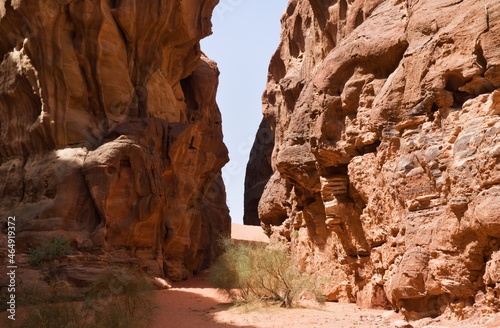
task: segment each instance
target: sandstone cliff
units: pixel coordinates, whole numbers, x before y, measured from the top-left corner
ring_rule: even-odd
[[[252,225],[259,226],[260,222],[258,214],[258,205],[265,187],[273,173],[271,162],[271,157],[274,145],[274,135],[267,121],[263,119],[260,125],[251,150],[249,161],[246,168],[244,195],[244,210],[243,223],[246,225]]]
[[[68,239],[76,252],[68,262],[55,269],[56,273],[76,282],[83,282],[92,278],[93,273],[114,264],[138,265],[156,275],[164,275],[175,280],[207,267],[218,251],[216,240],[230,231],[230,221],[220,169],[228,160],[227,150],[222,141],[221,118],[215,99],[218,77],[217,65],[200,52],[199,40],[211,33],[211,13],[218,0],[137,1],[71,0],[10,1],[0,0],[0,216],[3,223],[10,216],[16,216],[16,244],[19,262],[23,260],[22,252],[48,238],[59,236]],[[2,227],[0,246],[6,247],[6,228]]]
[[[498,311],[500,306],[500,96],[500,3],[495,0],[432,1],[428,0],[291,0],[282,19],[281,44],[271,60],[267,87],[263,97],[263,114],[275,134],[275,145],[270,158],[273,172],[261,196],[258,211],[262,225],[272,234],[272,238],[286,240],[304,269],[317,270],[332,278],[326,292],[330,300],[356,302],[363,306],[399,309],[409,317],[432,316],[445,313],[459,317],[469,316],[476,311]],[[257,167],[266,160],[263,155],[253,154],[248,167]],[[249,188],[268,179],[255,176]]]

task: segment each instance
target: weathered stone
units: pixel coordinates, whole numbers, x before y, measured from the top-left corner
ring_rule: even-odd
[[[155,286],[159,289],[170,289],[172,286],[172,284],[165,280],[165,279],[157,277],[154,277],[152,281]]]
[[[266,185],[273,173],[271,165],[271,157],[274,144],[274,135],[269,126],[266,120],[263,119],[259,127],[250,155],[246,170],[245,181],[244,210],[243,223],[247,225],[260,225],[258,213],[258,205],[263,192]]]
[[[281,44],[271,60],[267,87],[263,99],[263,113],[275,135],[271,163],[274,173],[265,188],[259,203],[259,216],[266,229],[290,242],[291,251],[300,261],[303,269],[318,271],[335,278],[325,292],[331,300],[355,301],[364,306],[383,307],[389,304],[413,319],[445,313],[463,318],[478,312],[499,311],[499,303],[485,300],[498,297],[498,284],[495,273],[500,242],[498,186],[500,182],[499,143],[500,137],[499,96],[499,67],[500,4],[494,0],[438,1],[361,0],[347,1],[292,0],[282,19]],[[473,305],[475,296],[483,293],[485,301]],[[299,230],[296,238],[289,238],[291,229]]]
[[[218,252],[218,238],[229,235],[230,221],[220,169],[228,160],[227,150],[222,141],[221,117],[215,99],[219,73],[216,64],[200,52],[199,40],[211,33],[210,17],[217,0],[134,1],[0,1],[0,215],[3,223],[10,216],[16,216],[16,247],[20,255],[45,239],[57,236],[65,237],[77,253],[86,252],[85,261],[76,255],[59,269],[68,280],[87,281],[97,272],[89,269],[110,265],[136,265],[159,277],[168,277],[174,280],[183,279],[209,265]]]

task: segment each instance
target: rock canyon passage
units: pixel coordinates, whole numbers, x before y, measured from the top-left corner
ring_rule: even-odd
[[[360,321],[300,321],[300,315],[322,315],[302,308],[278,313],[277,323],[269,312],[215,319],[227,309],[218,295],[188,297],[186,302],[202,302],[203,307],[189,306],[195,312],[205,311],[201,318],[225,326],[285,327],[296,314],[296,322],[324,327],[351,326],[384,327],[404,317],[416,327],[431,325],[499,327],[500,279],[500,1],[491,0],[290,0],[281,19],[281,39],[270,61],[267,84],[262,84],[262,119],[246,169],[244,221],[270,237],[270,243],[284,243],[301,269],[331,278],[322,291],[328,301],[341,303],[340,311],[367,309]],[[0,256],[2,268],[14,273],[0,276],[2,321],[7,318],[8,300],[19,299],[32,286],[62,281],[76,290],[83,290],[110,268],[138,268],[149,276],[180,282],[178,289],[158,292],[159,299],[190,294],[182,288],[205,289],[203,274],[221,253],[220,238],[231,236],[231,222],[221,170],[229,159],[222,132],[223,121],[216,102],[219,68],[202,51],[199,41],[212,33],[211,18],[219,0],[0,0]],[[58,259],[33,262],[34,250],[61,239]],[[168,311],[162,306],[158,318],[168,322]]]

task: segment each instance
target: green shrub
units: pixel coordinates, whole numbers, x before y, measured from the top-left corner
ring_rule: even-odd
[[[41,288],[29,297],[26,316],[22,323],[22,327],[29,328],[107,328],[111,327],[124,328],[139,328],[151,326],[156,311],[156,307],[152,293],[153,287],[147,281],[146,277],[141,273],[123,269],[113,269],[98,278],[78,302],[69,302],[67,298],[57,298],[63,295],[67,295],[71,288],[68,284],[55,284],[49,287]]]
[[[26,315],[21,317],[21,325],[18,327],[29,328],[57,328],[61,327],[80,328],[87,327],[83,319],[82,323],[78,318],[82,312],[82,307],[81,302],[75,302],[75,300],[82,300],[75,294],[75,290],[66,282],[58,281],[60,282],[54,282],[49,285],[40,282],[27,289],[23,289],[19,296],[19,303],[26,311]]]
[[[78,328],[91,327],[82,322],[79,321],[78,314],[81,313],[81,307],[73,303],[39,303],[41,304],[32,305],[27,308],[27,316],[20,327],[27,328],[61,328],[65,327],[70,328]]]
[[[29,250],[29,262],[31,266],[37,267],[41,266],[42,261],[47,260],[51,260],[67,255],[71,255],[73,252],[71,248],[69,247],[68,242],[65,238],[61,237],[56,237],[50,240],[44,240],[40,246],[34,248]]]
[[[87,294],[85,302],[88,309],[90,309],[95,319],[95,325],[91,327],[100,327],[104,328],[109,327],[125,328],[132,327],[146,327],[151,324],[156,310],[156,306],[153,301],[153,287],[142,273],[138,272],[133,272],[125,270],[116,269],[106,273],[95,282]]]
[[[215,287],[225,292],[233,301],[246,303],[258,300],[263,301],[280,302],[283,307],[293,307],[301,295],[310,291],[318,301],[322,301],[319,291],[319,278],[313,274],[299,272],[298,267],[284,246],[267,247],[259,244],[235,244],[228,240],[223,240],[223,247],[226,251],[216,262],[211,269],[210,278]]]

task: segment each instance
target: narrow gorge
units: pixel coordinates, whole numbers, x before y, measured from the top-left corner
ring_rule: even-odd
[[[263,85],[263,117],[246,167],[244,224],[261,226],[273,243],[285,243],[303,271],[316,272],[327,279],[322,291],[328,301],[398,311],[410,320],[443,315],[456,320],[500,312],[500,4],[494,0],[291,0],[282,18],[281,44],[270,60],[267,85]],[[88,286],[96,277],[113,267],[135,267],[152,276],[179,282],[206,270],[221,253],[220,238],[231,236],[231,221],[221,169],[230,159],[223,139],[221,114],[216,101],[219,72],[217,64],[203,53],[199,41],[212,33],[212,13],[219,0],[0,0],[0,263],[5,267],[9,261],[10,219],[15,218],[16,280],[20,291],[38,281],[63,280],[76,287]],[[53,239],[64,238],[73,252],[54,261],[46,271],[29,264],[29,250]],[[9,283],[5,275],[0,278],[2,297]]]

